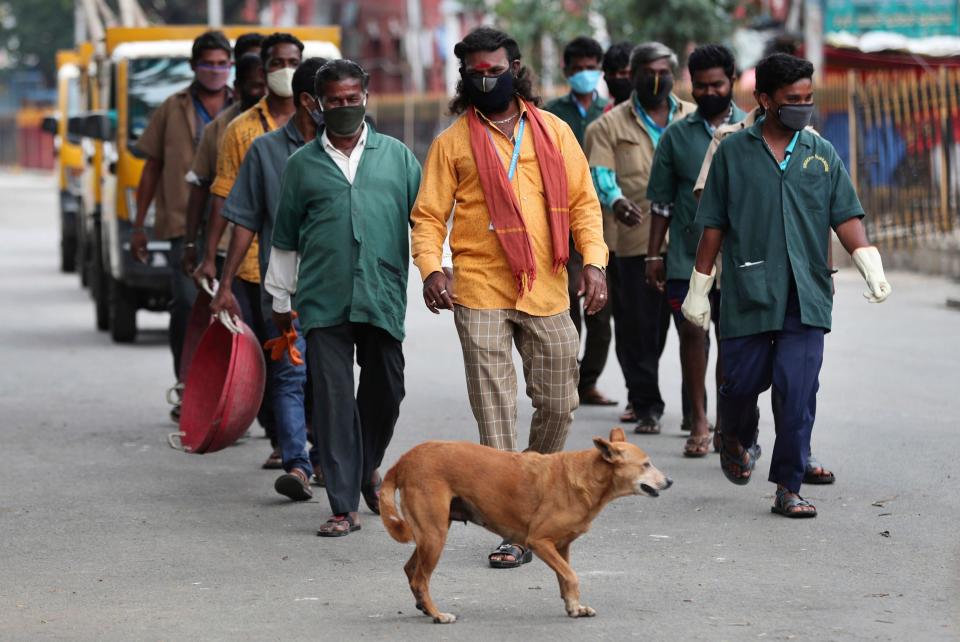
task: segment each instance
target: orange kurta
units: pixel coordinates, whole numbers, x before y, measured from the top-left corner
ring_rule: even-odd
[[[449,216],[454,215],[449,244],[453,255],[455,290],[454,303],[473,309],[514,309],[536,316],[551,316],[570,308],[566,270],[553,272],[553,253],[543,185],[531,131],[528,126],[522,141],[519,162],[512,184],[531,243],[536,262],[537,275],[532,289],[520,296],[510,266],[491,223],[472,150],[467,119],[462,115],[434,141],[429,150],[416,203],[411,216],[413,224],[411,249],[415,263],[424,279],[441,268],[442,245],[447,233]],[[565,122],[550,113],[541,111],[546,126],[565,161],[568,181],[570,228],[576,246],[584,258],[584,263],[606,266],[608,255],[603,239],[601,208],[595,192],[586,159],[573,133]],[[488,122],[488,127],[506,169],[509,165],[515,144]]]

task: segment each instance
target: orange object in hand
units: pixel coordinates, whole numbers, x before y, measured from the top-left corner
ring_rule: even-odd
[[[270,356],[273,361],[277,361],[281,360],[286,352],[293,365],[300,366],[304,364],[301,352],[296,346],[296,342],[298,335],[296,328],[292,326],[283,332],[281,336],[267,341],[263,344],[264,349],[270,351]],[[297,314],[293,311],[292,315],[295,319]]]

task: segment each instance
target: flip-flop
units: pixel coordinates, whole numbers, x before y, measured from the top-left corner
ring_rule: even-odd
[[[531,562],[533,555],[531,550],[525,549],[521,546],[504,541],[500,544],[495,551],[488,556],[488,562],[492,568],[501,569],[516,568],[524,564]],[[494,555],[510,555],[514,557],[514,561],[500,560],[493,559]]]
[[[776,495],[774,504],[771,508],[771,512],[790,518],[812,518],[817,516],[817,512],[815,506],[798,495],[794,497],[786,498],[787,491],[784,489],[778,489]],[[812,511],[795,510],[801,507],[809,507],[813,509]]]
[[[624,412],[619,416],[619,421],[623,423],[633,423],[637,422],[637,416],[633,409],[632,404],[628,403],[626,407]]]
[[[346,514],[333,516],[325,522],[324,526],[328,524],[337,524],[346,521],[349,525],[349,529],[330,529],[324,530],[323,526],[317,531],[317,535],[321,537],[340,537],[345,536],[353,532],[361,529],[361,525],[355,523],[350,514]]]
[[[711,434],[698,437],[692,436],[687,439],[683,449],[683,455],[686,457],[698,458],[706,456],[710,451],[711,445],[713,438]]]
[[[637,424],[634,430],[634,433],[639,434],[644,434],[653,435],[660,434],[661,430],[661,425],[659,420],[653,417],[645,417],[637,420]]]
[[[583,405],[606,406],[616,406],[619,402],[611,399],[607,397],[596,388],[594,387],[580,393],[580,404]]]
[[[808,459],[803,479],[803,484],[831,484],[835,482],[836,478],[833,472],[827,470],[811,453]]]
[[[744,449],[737,444],[740,449],[740,454],[731,454],[727,444],[723,443],[720,451],[721,463],[721,468],[724,475],[731,482],[738,485],[745,485],[749,483],[752,478],[752,473],[756,464],[756,457],[753,449]],[[732,469],[735,465],[739,470],[739,475]],[[750,472],[750,475],[744,476],[744,472]],[[747,462],[743,463],[745,454]]]

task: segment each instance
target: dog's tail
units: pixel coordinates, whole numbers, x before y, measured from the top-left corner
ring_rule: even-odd
[[[395,501],[396,493],[396,483],[397,471],[399,466],[395,465],[388,472],[382,483],[379,496],[381,519],[390,536],[398,542],[405,543],[413,541],[413,534],[409,526],[398,513]]]

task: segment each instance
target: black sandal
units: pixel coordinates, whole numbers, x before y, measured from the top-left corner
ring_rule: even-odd
[[[504,541],[488,557],[489,564],[493,568],[501,569],[516,568],[524,564],[531,562],[533,555],[531,550],[525,549],[522,546]],[[509,555],[515,559],[511,561],[492,558],[497,555]]]
[[[834,474],[826,469],[811,453],[808,459],[803,479],[803,484],[831,484],[835,482],[836,478]]]
[[[756,464],[756,456],[753,448],[745,449],[736,441],[736,436],[729,439],[724,434],[720,454],[722,472],[727,479],[737,485],[747,485],[752,477],[752,473]],[[732,440],[739,452],[731,451],[728,444]],[[739,471],[734,470],[735,466]],[[743,473],[751,473],[746,475]]]
[[[378,515],[380,514],[379,494],[382,483],[382,479],[378,471],[375,470],[369,483],[361,486],[361,493],[368,508],[374,513]]]
[[[771,512],[790,518],[813,518],[817,516],[817,511],[815,506],[797,494],[792,497],[786,497],[789,491],[783,488],[778,488],[776,493],[774,505],[771,508]],[[803,508],[809,508],[813,510],[799,510]]]

